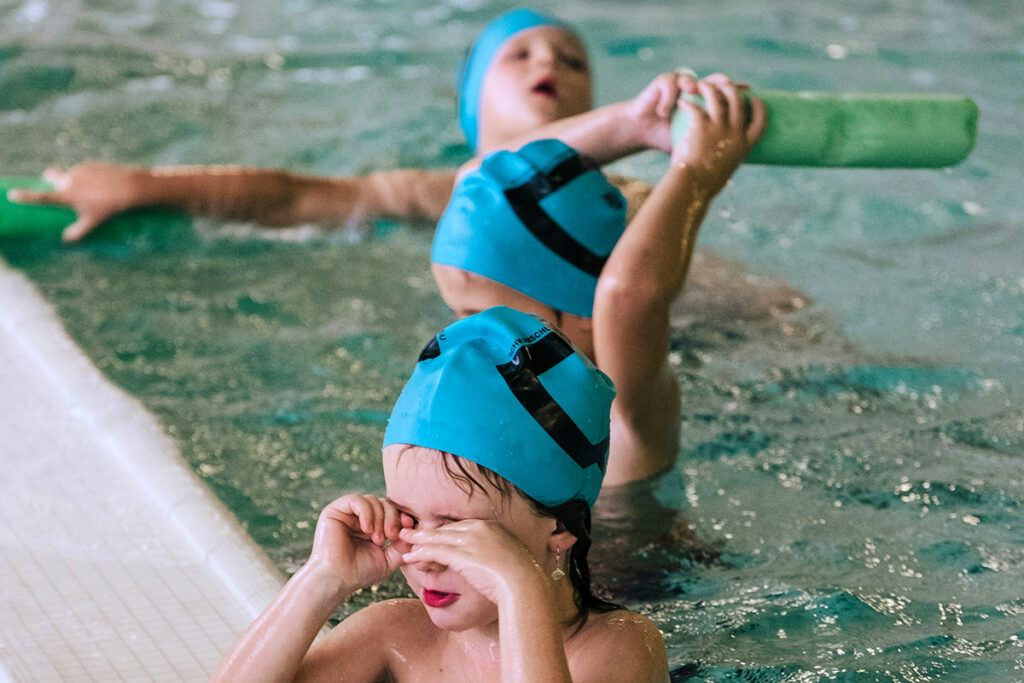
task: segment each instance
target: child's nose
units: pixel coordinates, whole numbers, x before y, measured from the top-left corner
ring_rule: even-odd
[[[430,574],[435,574],[440,573],[446,570],[448,566],[434,562],[424,562],[416,564],[416,567],[419,571]]]
[[[535,48],[532,53],[535,63],[545,65],[549,65],[555,63],[555,52],[548,46],[543,46]]]

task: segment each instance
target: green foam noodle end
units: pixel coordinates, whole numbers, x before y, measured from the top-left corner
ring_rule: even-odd
[[[62,231],[76,219],[75,211],[65,207],[14,203],[7,199],[7,191],[11,189],[25,189],[41,191],[53,190],[48,182],[37,178],[17,177],[0,177],[0,239],[48,237],[59,239]],[[181,214],[151,209],[141,209],[126,212],[115,217],[108,223],[115,229],[138,229],[146,225],[156,224],[165,225],[178,224],[185,219]]]
[[[966,159],[976,143],[979,112],[976,103],[967,97],[943,94],[886,94],[764,91],[750,92],[764,101],[768,112],[768,125],[764,136],[747,158],[747,163],[818,167],[913,168],[941,168],[953,166]],[[678,109],[672,121],[673,144],[684,135],[690,123],[690,117],[686,109]],[[684,96],[702,106],[702,98]]]

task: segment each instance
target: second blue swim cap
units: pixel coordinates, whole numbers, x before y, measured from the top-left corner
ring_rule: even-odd
[[[596,283],[604,264],[624,230],[627,202],[619,190],[593,165],[564,143],[554,139],[531,142],[517,152],[499,151],[485,157],[478,170],[468,173],[457,185],[435,232],[431,261],[476,273],[519,291],[555,309],[591,318]]]
[[[398,399],[388,423],[383,445],[404,444],[440,450],[468,459],[497,473],[542,504],[552,506],[580,498],[592,506],[598,496],[607,461],[609,443],[610,407],[615,392],[610,379],[539,318],[507,307],[494,307],[456,322],[446,328],[425,347],[411,377]]]
[[[478,140],[478,123],[480,100],[484,78],[496,52],[509,38],[522,31],[541,26],[555,26],[571,31],[567,25],[553,17],[523,8],[517,8],[504,13],[487,24],[478,36],[461,62],[456,72],[455,85],[457,95],[459,123],[471,148],[476,152]]]

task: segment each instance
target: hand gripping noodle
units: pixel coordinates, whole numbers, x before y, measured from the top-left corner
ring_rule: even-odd
[[[440,450],[468,459],[497,473],[542,504],[552,506],[580,498],[592,507],[598,495],[607,462],[611,403],[615,393],[611,381],[570,344],[538,318],[507,307],[495,307],[453,323],[427,344],[389,419],[383,445],[404,444]]]
[[[39,179],[19,177],[0,177],[0,239],[12,238],[59,237],[62,231],[76,219],[75,211],[62,206],[14,203],[7,199],[7,191],[11,189],[23,189],[43,191],[52,191],[52,184]],[[135,229],[143,225],[157,225],[162,228],[185,223],[189,219],[181,214],[151,209],[137,209],[120,214],[109,221],[112,230]]]
[[[487,24],[478,36],[460,63],[455,76],[455,86],[457,97],[459,123],[471,148],[476,152],[478,141],[478,120],[481,94],[484,78],[496,52],[509,38],[522,31],[541,26],[555,26],[571,32],[567,25],[552,17],[524,8],[517,8],[504,13]]]
[[[431,257],[433,262],[457,267],[500,282],[560,311],[592,317],[594,292],[601,269],[625,228],[626,200],[597,167],[590,164],[571,148],[558,140],[540,140],[528,144],[516,152],[500,151],[485,157],[479,169],[467,175],[457,186],[436,230]]]

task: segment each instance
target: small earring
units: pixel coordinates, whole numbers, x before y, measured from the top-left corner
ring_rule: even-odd
[[[557,582],[563,579],[567,574],[562,570],[561,565],[561,557],[560,552],[556,552],[556,567],[551,573],[551,577],[552,581]]]

